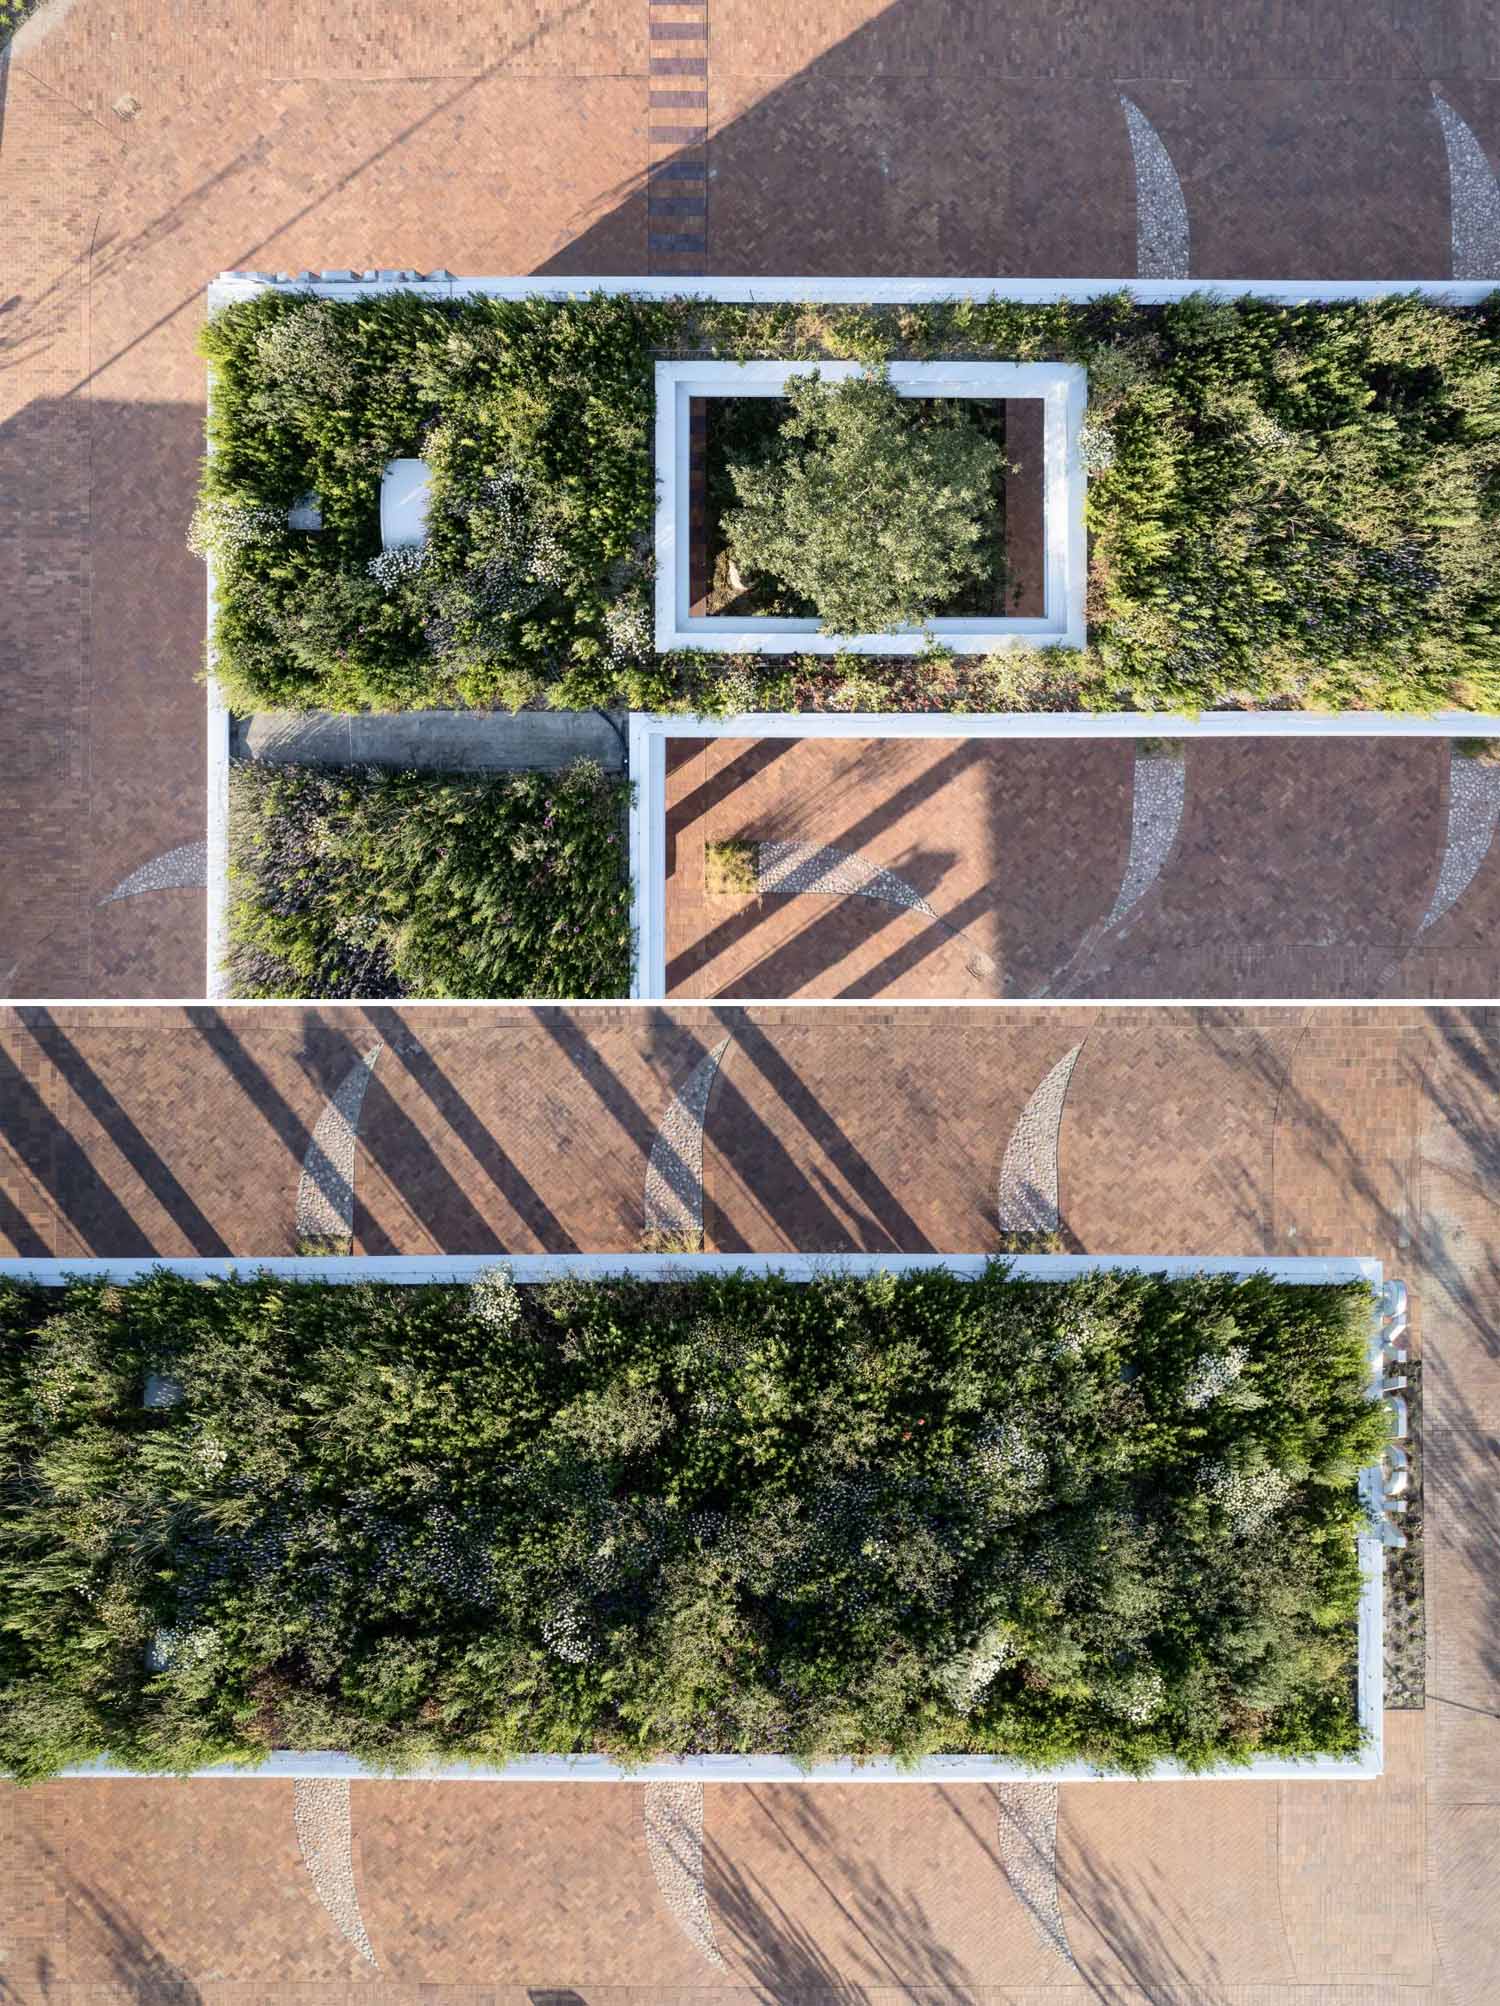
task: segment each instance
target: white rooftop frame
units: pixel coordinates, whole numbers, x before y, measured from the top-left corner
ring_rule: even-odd
[[[695,297],[731,303],[914,304],[1001,299],[1026,304],[1086,301],[1120,293],[1142,304],[1164,304],[1199,295],[1219,299],[1252,298],[1275,304],[1355,302],[1412,293],[1455,307],[1475,307],[1497,290],[1496,282],[1425,279],[1317,280],[959,277],[693,276],[612,275],[476,277],[387,268],[284,272],[233,270],[222,272],[205,289],[209,314],[268,290],[298,291],[338,300],[409,291],[427,298],[569,299],[598,292],[652,299]],[[958,717],[920,713],[836,714],[747,714],[725,721],[631,713],[631,772],[636,796],[630,819],[632,913],[637,942],[632,997],[658,997],[664,992],[664,952],[657,947],[664,897],[665,811],[650,804],[661,799],[660,772],[636,763],[637,750],[661,763],[664,736],[1004,736],[1022,738],[1141,736],[1500,736],[1500,715],[1450,711],[1427,714],[1223,711],[1199,713],[990,713]],[[211,648],[207,684],[208,874],[205,994],[215,1000],[227,998],[228,896],[227,820],[230,718],[213,677]],[[208,566],[208,626],[212,633],[215,582]]]
[[[1078,444],[1087,402],[1087,372],[1076,364],[969,360],[891,362],[890,383],[904,398],[1034,399],[1043,405],[1044,614],[1040,617],[932,617],[920,626],[846,635],[820,632],[818,620],[754,616],[694,616],[691,611],[690,412],[693,399],[781,396],[790,378],[817,374],[827,382],[842,382],[868,374],[858,361],[696,360],[656,362],[655,462],[657,473],[655,642],[660,653],[693,647],[726,653],[910,655],[929,637],[961,653],[985,653],[1020,642],[1081,648],[1086,644],[1086,477]]]
[[[985,1255],[504,1255],[489,1256],[215,1258],[0,1260],[0,1276],[60,1287],[70,1276],[126,1282],[162,1269],[199,1280],[260,1274],[326,1282],[463,1283],[500,1264],[522,1285],[577,1276],[630,1275],[657,1282],[678,1276],[743,1272],[806,1280],[828,1274],[915,1273],[942,1269],[973,1278],[993,1258]],[[410,1772],[411,1780],[604,1782],[674,1780],[733,1782],[1107,1782],[1135,1780],[1075,1762],[1035,1770],[1002,1758],[966,1755],[928,1757],[906,1768],[888,1759],[826,1761],[805,1769],[782,1757],[704,1756],[652,1762],[627,1769],[605,1757],[531,1755],[499,1765],[447,1763]],[[1156,1764],[1145,1780],[1369,1780],[1383,1773],[1383,1626],[1384,1548],[1378,1527],[1384,1492],[1381,1470],[1374,1466],[1359,1473],[1370,1524],[1358,1541],[1363,1585],[1358,1616],[1358,1715],[1365,1742],[1355,1757],[1253,1758],[1249,1764],[1192,1773],[1173,1761]],[[1164,1275],[1262,1275],[1285,1282],[1329,1284],[1363,1280],[1373,1290],[1369,1349],[1371,1393],[1378,1392],[1382,1377],[1382,1263],[1361,1257],[1214,1257],[1083,1254],[1015,1257],[1012,1272],[1035,1280],[1065,1280],[1101,1270]],[[191,1773],[203,1777],[378,1777],[388,1773],[333,1751],[279,1751],[257,1766],[212,1765]],[[69,1767],[63,1774],[99,1777],[142,1775],[105,1760]]]

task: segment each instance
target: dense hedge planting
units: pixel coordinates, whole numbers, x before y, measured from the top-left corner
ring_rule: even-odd
[[[1169,1755],[1193,1764],[1356,1748],[1357,1469],[1377,1456],[1385,1422],[1366,1394],[1367,1288],[1100,1275],[1069,1283],[1026,1282],[996,1263],[974,1282],[948,1275],[576,1282],[519,1290],[502,1269],[472,1287],[298,1284],[267,1278],[202,1285],[162,1272],[129,1287],[75,1281],[64,1293],[0,1280],[0,1765],[32,1777],[105,1750],[135,1766],[183,1767],[285,1747],[344,1749],[383,1763],[532,1751],[833,1753],[987,1751],[1042,1764],[1077,1757],[1136,1770]],[[178,1405],[143,1404],[148,1373],[176,1383]]]
[[[629,995],[631,938],[623,820],[629,783],[608,779],[595,763],[582,759],[564,773],[453,774],[241,764],[230,771],[230,993],[243,997],[609,998]]]
[[[924,675],[911,665],[655,656],[651,616],[653,362],[660,356],[918,358],[961,354],[1083,362],[1089,373],[1090,647],[1070,699],[1095,708],[1238,704],[1500,708],[1500,294],[1478,310],[1453,310],[1415,296],[1327,307],[1191,300],[1147,308],[1118,295],[1082,305],[965,304],[877,310],[593,298],[572,302],[425,299],[409,293],[340,302],[277,290],[221,310],[202,336],[214,376],[212,441],[195,541],[218,560],[218,670],[237,707],[419,707],[437,704],[674,707],[929,707]],[[429,542],[418,553],[380,554],[377,495],[384,462],[418,453],[433,465]],[[992,702],[1049,674],[1026,660],[980,678]],[[311,492],[321,503],[322,530],[289,529],[287,509]]]
[[[0,0],[0,49],[5,46],[34,9],[38,0]]]

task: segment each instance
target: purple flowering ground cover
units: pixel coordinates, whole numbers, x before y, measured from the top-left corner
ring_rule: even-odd
[[[561,773],[457,774],[243,764],[231,771],[229,973],[231,994],[247,998],[615,998],[629,994],[631,944],[625,812],[630,787],[584,759]]]

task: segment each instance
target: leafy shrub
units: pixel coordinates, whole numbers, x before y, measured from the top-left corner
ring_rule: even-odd
[[[706,843],[705,848],[705,890],[710,895],[736,895],[753,894],[758,888],[757,854],[756,844],[740,839]]]
[[[974,1282],[950,1275],[581,1281],[518,1289],[504,1272],[465,1287],[191,1281],[162,1272],[129,1286],[81,1280],[60,1291],[0,1280],[0,1763],[32,1778],[104,1750],[135,1766],[172,1769],[289,1746],[347,1749],[376,1763],[598,1749],[631,1760],[663,1752],[994,1753],[1040,1764],[1075,1758],[1138,1770],[1167,1755],[1194,1765],[1356,1748],[1357,1469],[1377,1455],[1385,1424],[1366,1391],[1367,1289],[1101,1274],[1062,1284],[1017,1280],[998,1262]],[[147,1373],[175,1381],[177,1405],[143,1405]]]
[[[471,776],[246,764],[231,770],[229,971],[234,995],[250,997],[609,997],[629,994],[630,937],[621,827],[628,784],[607,779],[595,763],[581,760],[566,772]]]
[[[0,48],[4,47],[33,10],[39,0],[0,0]]]
[[[872,369],[895,357],[977,356],[1079,362],[1088,370],[1089,650],[1029,688],[994,671],[973,709],[1052,702],[1099,708],[1201,708],[1220,704],[1500,710],[1500,293],[1475,310],[1409,297],[1321,306],[1205,298],[1144,307],[1122,296],[1040,306],[997,300],[894,309],[591,298],[569,301],[428,300],[405,294],[336,302],[271,291],[217,313],[202,335],[215,380],[204,500],[253,533],[217,532],[217,670],[235,707],[400,708],[459,703],[734,710],[718,684],[734,678],[816,707],[841,700],[826,663],[788,681],[785,663],[654,655],[650,633],[653,364],[659,355],[857,359]],[[386,460],[419,452],[433,464],[430,556],[419,575],[372,601],[358,590],[379,547],[379,478]],[[808,549],[777,548],[787,569],[840,542],[860,603],[824,603],[842,587],[837,566],[814,576],[825,617],[887,613],[888,518],[866,537],[806,512]],[[932,707],[933,676],[882,658],[861,670],[861,708]],[[266,528],[309,490],[318,494],[326,527],[317,533]],[[907,611],[936,590],[899,572]],[[919,552],[933,523],[918,514]]]
[[[816,607],[823,631],[858,634],[923,623],[980,574],[980,546],[1003,455],[975,426],[947,406],[919,406],[900,396],[884,371],[828,384],[815,373],[790,378],[784,395],[790,409],[769,451],[729,466],[738,504],[724,518],[728,548],[741,573],[765,575]]]

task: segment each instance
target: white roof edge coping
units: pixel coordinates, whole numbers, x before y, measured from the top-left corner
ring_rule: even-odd
[[[1005,1259],[1017,1276],[1039,1280],[1067,1280],[1098,1271],[1138,1272],[1178,1278],[1198,1274],[1267,1277],[1292,1283],[1339,1283],[1361,1279],[1378,1290],[1383,1280],[1382,1262],[1371,1258],[1320,1256],[1219,1256],[1111,1254],[997,1256],[984,1254],[631,1254],[517,1255],[497,1251],[488,1255],[219,1257],[7,1258],[0,1261],[0,1277],[58,1287],[71,1278],[127,1282],[162,1270],[198,1280],[256,1276],[337,1282],[382,1281],[397,1283],[466,1282],[499,1265],[508,1268],[518,1283],[538,1283],[562,1278],[624,1276],[659,1281],[684,1276],[776,1274],[799,1281],[823,1276],[946,1270],[964,1277],[978,1276],[992,1260]]]
[[[422,278],[390,278],[367,272],[347,278],[329,271],[311,283],[257,270],[227,270],[208,282],[208,311],[266,289],[327,291],[332,297],[407,289],[445,297],[566,298],[601,292],[645,298],[701,297],[744,304],[810,301],[819,303],[912,304],[998,299],[1037,304],[1091,299],[1124,292],[1142,304],[1163,304],[1194,295],[1257,298],[1283,304],[1348,302],[1414,293],[1458,306],[1475,306],[1500,287],[1500,280],[1447,280],[1396,278],[1378,280],[1205,278],[1193,279],[980,277],[864,277],[707,275],[487,276],[460,277],[439,269]]]
[[[1433,712],[1214,710],[1194,712],[812,712],[749,713],[704,717],[689,713],[630,713],[631,728],[640,737],[804,737],[856,738],[941,737],[1065,738],[1344,737],[1500,737],[1500,714],[1454,711]]]
[[[278,1777],[367,1779],[417,1783],[434,1781],[598,1783],[655,1781],[930,1784],[936,1782],[1124,1783],[1146,1781],[1371,1781],[1383,1772],[1378,1746],[1351,1757],[1253,1758],[1248,1765],[1226,1765],[1194,1772],[1171,1760],[1153,1765],[1143,1776],[1096,1770],[1078,1761],[1036,1770],[1002,1758],[982,1756],[931,1756],[905,1767],[886,1757],[860,1763],[846,1758],[802,1768],[786,1758],[767,1756],[704,1756],[649,1762],[629,1768],[600,1756],[523,1755],[502,1764],[434,1764],[395,1774],[332,1751],[277,1751],[254,1765],[217,1764],[195,1769],[183,1777],[169,1773],[134,1770],[103,1758],[59,1770],[62,1777],[175,1781],[244,1778],[252,1781]]]

